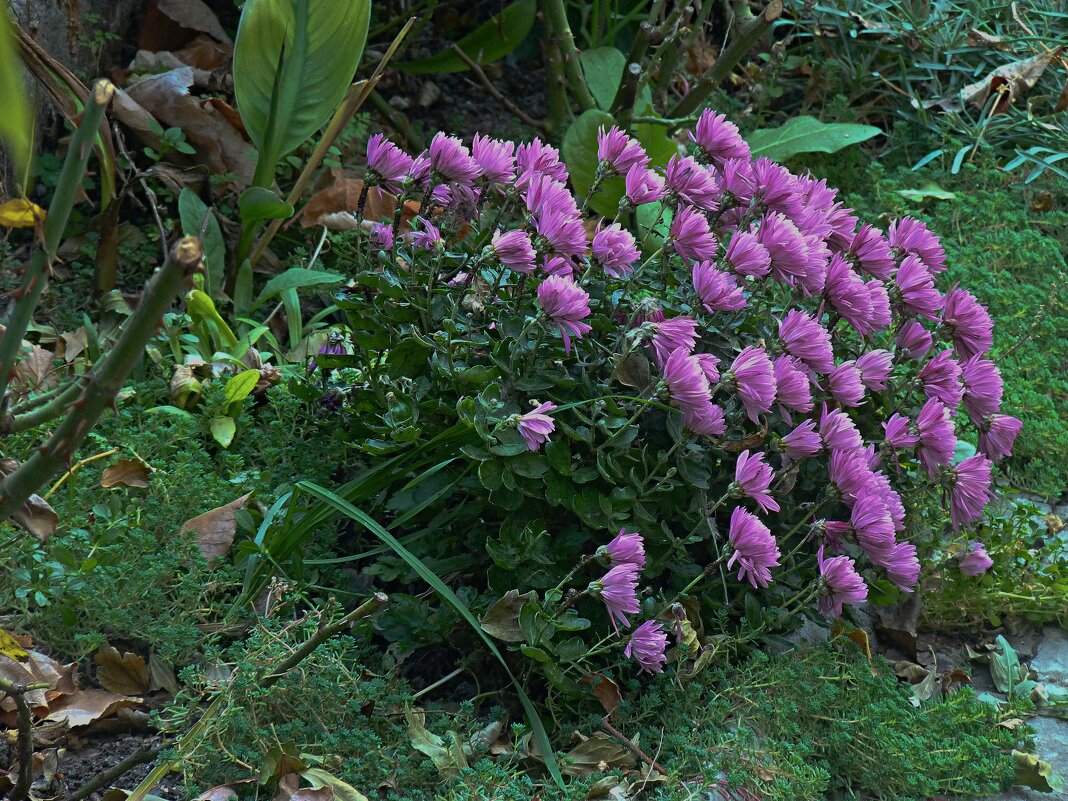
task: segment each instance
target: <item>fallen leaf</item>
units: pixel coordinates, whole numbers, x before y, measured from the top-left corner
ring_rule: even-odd
[[[0,204],[0,225],[10,228],[33,228],[45,221],[47,215],[44,209],[27,199],[16,198]]]
[[[54,353],[35,344],[24,342],[25,354],[17,363],[14,370],[15,377],[30,390],[41,391],[56,386],[59,382],[59,376],[56,370]]]
[[[16,660],[22,660],[28,657],[28,651],[12,636],[2,629],[0,629],[0,655],[9,657]]]
[[[597,732],[574,747],[565,755],[562,766],[564,772],[574,776],[584,777],[618,768],[629,769],[633,768],[636,760],[631,750],[610,736]]]
[[[150,473],[148,466],[139,460],[123,459],[121,458],[104,470],[99,485],[104,488],[124,487],[133,488],[146,488],[149,484]]]
[[[960,668],[958,666],[943,676],[941,680],[943,693],[947,693],[959,686],[966,684],[971,684],[971,677]]]
[[[12,520],[43,542],[55,533],[59,520],[58,515],[48,503],[38,495],[32,494],[20,508],[12,514]],[[0,480],[16,470],[22,465],[19,461],[14,459],[0,459]]]
[[[88,342],[88,334],[84,327],[72,332],[64,333],[60,335],[60,341],[62,345],[62,355],[57,350],[57,356],[60,356],[67,363],[74,361],[87,348]]]
[[[333,167],[330,172],[333,182],[312,196],[298,215],[303,228],[324,226],[331,230],[350,230],[358,225],[355,213],[359,205],[359,199],[364,187],[363,180],[346,176],[342,170]],[[371,187],[368,191],[364,206],[364,219],[372,222],[387,219],[392,220],[397,208],[397,197],[377,187]],[[414,218],[420,204],[407,200],[402,213],[402,229]]]
[[[219,70],[227,67],[233,55],[233,45],[221,43],[206,35],[199,35],[179,50],[173,51],[175,56],[184,63],[200,70],[209,71]]]
[[[609,678],[603,675],[598,675],[593,678],[591,690],[601,704],[608,717],[611,717],[618,708],[623,699],[618,684]]]
[[[1015,782],[1042,792],[1058,792],[1064,788],[1064,781],[1058,774],[1054,773],[1051,764],[1035,755],[1013,750],[1012,754],[1015,764]]]
[[[230,801],[230,799],[236,799],[238,796],[234,789],[228,785],[221,785],[209,789],[203,792],[196,797],[195,801]]]
[[[178,692],[178,684],[172,664],[153,652],[150,656],[148,664],[149,680],[149,691],[164,690],[173,694]]]
[[[937,667],[937,663],[934,651],[932,647],[931,651],[932,659],[932,665],[926,677],[921,681],[912,687],[912,701],[917,706],[939,694],[939,689]]]
[[[521,594],[515,589],[509,591],[494,604],[482,618],[480,622],[483,629],[492,636],[506,642],[525,642],[525,636],[519,624],[520,613],[525,604],[537,601],[537,592],[531,591]]]
[[[196,542],[202,554],[208,559],[224,556],[229,549],[236,532],[236,512],[244,507],[252,493],[248,493],[225,505],[208,511],[189,520],[181,526],[180,532],[192,532],[196,534]]]
[[[892,666],[897,676],[906,680],[911,684],[917,683],[923,679],[929,674],[929,670],[918,664],[907,660],[900,660],[893,663]]]
[[[413,748],[429,757],[440,774],[444,777],[455,775],[469,766],[456,733],[449,731],[450,737],[449,741],[425,729],[425,715],[422,710],[407,708],[404,713],[408,723],[408,736]]]
[[[137,48],[154,52],[178,50],[200,34],[206,34],[220,42],[230,43],[230,38],[214,13],[202,0],[154,0],[145,11]]]
[[[1064,47],[1058,47],[1027,59],[999,66],[981,80],[966,86],[960,91],[960,99],[963,104],[984,107],[991,96],[996,93],[1001,96],[996,100],[992,113],[997,114],[1006,112],[1009,106],[1032,88],[1049,65],[1060,56]]]
[[[150,685],[148,668],[143,657],[129,652],[121,655],[113,646],[105,645],[93,656],[97,666],[97,681],[104,689],[127,696],[137,696],[147,692]]]
[[[895,644],[910,658],[915,661],[917,657],[917,623],[921,605],[920,592],[911,594],[902,602],[896,605],[875,607],[876,611],[875,629],[877,633]]]
[[[320,768],[312,768],[302,772],[301,776],[312,785],[313,790],[319,790],[325,788],[331,790],[333,799],[337,801],[368,801],[367,797],[345,782],[335,777],[328,772]]]
[[[113,715],[121,709],[137,706],[143,702],[141,698],[123,696],[103,689],[82,689],[58,699],[51,704],[49,713],[44,719],[51,721],[65,721],[73,728],[87,726],[96,721]]]

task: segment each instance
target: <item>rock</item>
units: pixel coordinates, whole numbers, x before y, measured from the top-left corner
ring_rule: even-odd
[[[1047,685],[1055,685],[1068,691],[1068,631],[1052,626],[1047,626],[1044,630],[1035,655],[1030,665],[1032,670],[1038,674],[1041,681]],[[1068,770],[1068,760],[1064,764]]]

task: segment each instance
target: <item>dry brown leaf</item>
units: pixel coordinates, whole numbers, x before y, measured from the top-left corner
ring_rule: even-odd
[[[162,13],[185,29],[207,34],[221,42],[231,42],[230,38],[212,10],[203,0],[155,0],[155,4]]]
[[[236,516],[237,511],[244,507],[252,493],[248,493],[231,502],[190,519],[181,527],[180,532],[192,532],[196,534],[196,542],[202,554],[208,559],[224,556],[230,548],[237,529]]]
[[[223,785],[208,789],[196,797],[195,801],[226,801],[237,798],[237,794],[233,788],[228,785]]]
[[[178,692],[178,684],[172,664],[155,653],[151,653],[148,664],[149,684],[149,691],[164,690],[173,694]]]
[[[66,721],[72,729],[89,725],[100,719],[113,715],[121,709],[133,707],[143,703],[141,698],[123,696],[103,689],[84,689],[58,699],[51,704],[49,712],[45,719],[51,721]]]
[[[182,48],[173,52],[181,61],[197,69],[208,71],[221,70],[229,64],[233,53],[233,45],[226,43],[221,43],[204,34],[198,36]]]
[[[182,129],[188,140],[197,150],[196,158],[205,164],[214,172],[232,172],[238,185],[244,187],[250,183],[255,165],[252,147],[230,121],[229,116],[220,111],[217,104],[191,96],[188,91],[193,82],[193,69],[186,66],[162,74],[149,77],[129,88],[128,93],[133,100],[158,119],[164,127],[176,127]]]
[[[154,52],[179,50],[200,34],[206,34],[221,42],[230,43],[230,39],[212,10],[201,0],[153,0],[145,11],[137,48]]]
[[[361,179],[347,177],[340,168],[331,169],[332,183],[311,197],[300,213],[300,222],[303,227],[324,226],[332,230],[349,230],[357,225],[355,214],[364,183]],[[396,211],[397,197],[377,187],[372,187],[368,192],[364,208],[364,219],[370,221],[392,219]],[[402,217],[402,231],[416,214],[420,204],[406,200]]]
[[[77,689],[75,680],[77,668],[76,662],[64,665],[37,651],[29,650],[24,658],[16,659],[0,653],[0,676],[18,684],[47,684],[49,688],[29,691],[25,695],[27,702],[39,716],[46,715],[52,702],[61,697],[74,693]],[[4,697],[0,702],[0,719],[8,726],[15,726],[15,707],[10,698]]]
[[[124,459],[120,458],[112,465],[105,469],[101,477],[100,486],[104,488],[124,487],[135,488],[144,488],[148,486],[150,477],[150,469],[146,464],[139,460]]]
[[[134,133],[143,144],[158,150],[160,145],[161,138],[152,124],[159,125],[155,117],[123,90],[117,88],[114,94],[110,108],[111,115]]]
[[[64,333],[60,335],[60,342],[62,353],[57,350],[57,356],[61,356],[65,362],[69,363],[73,361],[87,348],[88,342],[88,335],[84,327],[72,332]]]
[[[150,685],[148,668],[142,656],[128,652],[120,655],[119,651],[112,646],[106,645],[101,647],[94,657],[97,667],[97,680],[104,689],[127,696],[142,695],[148,691]]]
[[[618,768],[631,769],[635,764],[635,756],[629,748],[610,736],[597,732],[574,747],[567,754],[567,762],[564,768],[564,772],[574,776],[588,776]]]
[[[59,377],[55,367],[55,354],[35,344],[24,342],[22,346],[28,350],[23,357],[17,363],[14,370],[16,380],[30,389],[37,391],[45,390],[58,385]]]
[[[58,525],[58,515],[50,505],[40,496],[33,493],[20,509],[12,514],[12,519],[40,540],[45,541],[54,533]],[[19,468],[21,464],[17,459],[0,459],[0,480]]]
[[[993,114],[1005,113],[1011,104],[1032,88],[1049,65],[1060,56],[1063,46],[1027,59],[1000,66],[982,79],[963,88],[960,93],[963,103],[983,107],[994,93],[1001,94],[995,103]]]
[[[592,676],[592,692],[601,704],[608,716],[611,717],[618,708],[622,700],[621,692],[618,685],[611,679],[603,675]]]

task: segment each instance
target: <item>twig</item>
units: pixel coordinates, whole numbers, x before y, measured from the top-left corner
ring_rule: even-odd
[[[21,685],[0,676],[0,690],[11,698],[16,707],[18,735],[17,744],[17,752],[19,764],[19,775],[10,796],[10,801],[27,801],[32,780],[33,770],[33,742],[31,710],[24,697],[30,690],[47,688],[50,684]]]
[[[80,460],[75,464],[65,473],[60,478],[43,497],[45,501],[50,497],[69,479],[83,466],[94,461],[114,455],[119,452],[119,448],[114,448]]]
[[[431,692],[454,678],[464,672],[465,668],[460,667],[426,687],[413,694],[411,699],[415,700]]]
[[[645,753],[628,738],[611,724],[607,716],[601,720],[601,727],[610,735],[616,738],[636,756],[659,773],[664,776],[668,775],[667,771],[654,759]]]
[[[147,747],[142,747],[108,769],[99,773],[66,797],[66,801],[81,801],[98,790],[106,787],[124,775],[134,767],[154,760],[162,750],[162,745]]]
[[[545,123],[534,119],[523,111],[497,89],[489,79],[479,64],[475,61],[454,42],[450,48],[468,67],[474,73],[488,93],[501,104],[503,108],[524,123],[539,130],[545,130]]]

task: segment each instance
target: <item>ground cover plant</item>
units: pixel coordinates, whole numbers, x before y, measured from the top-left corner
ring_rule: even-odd
[[[1062,490],[1063,256],[1056,160],[1021,140],[1045,171],[988,161],[983,147],[931,155],[934,139],[838,98],[792,107],[806,52],[834,26],[783,4],[543,1],[474,5],[261,0],[177,3],[153,0],[135,48],[93,15],[86,47],[137,50],[112,83],[72,72],[40,45],[18,6],[0,34],[0,82],[23,63],[71,132],[29,167],[30,112],[15,105],[0,127],[16,161],[0,254],[0,576],[0,792],[13,798],[334,799],[766,799],[978,797],[1017,783],[1057,792],[1047,722],[1064,713],[1065,692],[1021,664],[1015,638],[1064,624],[1066,580],[1056,497]],[[984,129],[1000,155],[1014,140],[997,119]],[[1061,61],[1052,49],[1040,76],[1048,83]]]

